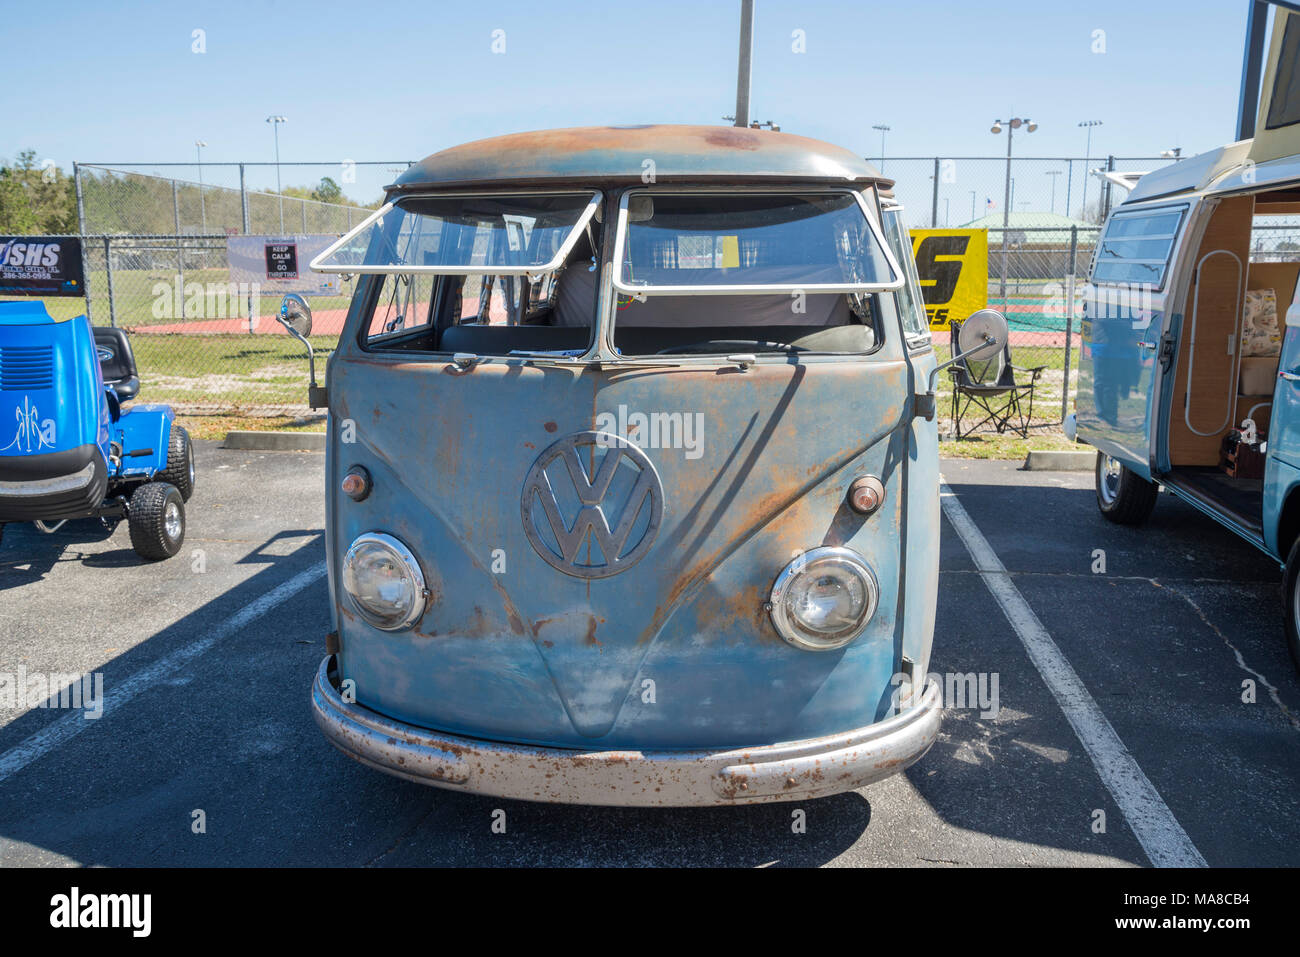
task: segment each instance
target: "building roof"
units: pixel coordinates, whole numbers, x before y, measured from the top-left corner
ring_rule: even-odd
[[[794,134],[723,126],[649,125],[645,126],[572,128],[513,134],[476,141],[437,152],[406,170],[389,189],[399,190],[490,183],[515,184],[617,182],[731,181],[744,178],[774,181],[840,184],[892,183],[863,158],[843,148]]]

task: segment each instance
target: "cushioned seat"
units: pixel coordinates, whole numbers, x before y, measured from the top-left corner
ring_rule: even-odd
[[[130,401],[139,393],[140,385],[133,353],[127,333],[121,328],[96,326],[92,328],[96,351],[104,384],[112,389],[120,402]]]

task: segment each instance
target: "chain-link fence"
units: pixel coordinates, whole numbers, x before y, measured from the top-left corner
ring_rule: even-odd
[[[271,318],[285,289],[278,285],[241,282],[232,270],[232,236],[323,238],[337,236],[365,218],[380,203],[382,189],[410,163],[271,164],[78,164],[75,172],[87,281],[86,309],[95,323],[128,327],[148,397],[193,412],[269,414],[304,410],[307,374],[300,348]],[[1005,312],[1012,327],[1012,363],[1022,367],[1043,367],[1034,401],[1034,419],[1038,425],[1058,425],[1074,391],[1080,342],[1077,286],[1083,283],[1104,215],[1125,193],[1092,171],[1146,171],[1168,163],[1168,158],[966,158],[872,158],[891,179],[910,226],[987,229],[988,249],[987,304]],[[313,344],[323,358],[336,344],[351,291],[346,282],[324,294],[308,295],[314,313]],[[50,300],[52,312],[82,312],[81,300]],[[949,334],[934,334],[940,353],[947,355]],[[301,276],[310,275],[305,261],[297,264]],[[941,416],[951,399],[941,394]]]
[[[1105,177],[1104,173],[1147,172],[1175,161],[1177,157],[1008,158],[1004,157],[963,158],[925,157],[871,158],[895,184],[894,191],[912,228],[962,228],[987,230],[988,264],[987,304],[1007,315],[1011,328],[1012,364],[1025,369],[1041,368],[1034,395],[1033,422],[1041,428],[1059,425],[1076,388],[1080,337],[1080,296],[1100,228],[1112,206],[1123,201],[1128,191]],[[941,382],[940,415],[952,408],[947,376]],[[949,334],[935,333],[942,355],[947,355]],[[1029,373],[1019,373],[1016,381],[1029,380]]]
[[[168,402],[189,413],[282,414],[304,411],[308,368],[300,344],[286,336],[272,317],[287,287],[283,281],[261,281],[233,270],[233,237],[252,236],[301,244],[295,270],[301,278],[310,276],[306,261],[311,240],[336,237],[363,220],[381,203],[382,191],[410,162],[333,164],[174,164],[161,166],[76,164],[75,175],[79,219],[82,223],[88,310],[93,323],[127,327],[149,399]],[[345,281],[329,292],[308,296],[314,312],[312,343],[322,360],[335,347],[351,291]],[[51,310],[80,310],[79,302],[51,301]]]

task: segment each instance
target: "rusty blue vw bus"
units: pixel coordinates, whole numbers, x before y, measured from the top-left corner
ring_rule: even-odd
[[[882,176],[854,153],[795,135],[736,128],[655,126],[561,130],[505,136],[444,150],[405,171],[374,215],[317,257],[312,268],[355,276],[355,291],[340,342],[328,363],[327,546],[335,631],[311,692],[314,717],[330,743],[365,765],[424,784],[516,799],[615,805],[705,805],[781,801],[854,789],[910,766],[930,748],[940,727],[940,690],[926,678],[935,614],[940,506],[932,346],[902,214]]]

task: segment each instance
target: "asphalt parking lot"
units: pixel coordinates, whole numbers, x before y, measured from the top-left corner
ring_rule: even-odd
[[[141,565],[122,526],[110,536],[94,523],[70,523],[51,536],[12,525],[0,546],[0,674],[103,672],[106,703],[98,720],[56,709],[0,706],[0,865],[890,865],[1147,865],[1169,846],[1217,866],[1300,863],[1300,686],[1285,647],[1274,563],[1169,495],[1142,529],[1112,527],[1096,514],[1090,473],[1022,472],[1012,463],[945,461],[947,489],[1007,572],[975,558],[959,530],[945,518],[933,673],[996,676],[998,708],[950,708],[939,743],[917,766],[869,789],[799,804],[681,810],[565,807],[501,801],[421,787],[363,768],[331,749],[308,714],[308,694],[330,626],[322,547],[322,455],[231,451],[199,443],[199,475],[184,552],[166,563]],[[492,829],[495,810],[506,811],[506,833]],[[795,809],[804,811],[806,831],[791,828]]]

